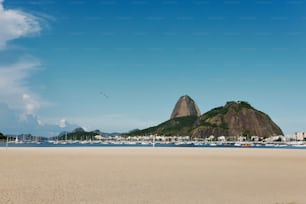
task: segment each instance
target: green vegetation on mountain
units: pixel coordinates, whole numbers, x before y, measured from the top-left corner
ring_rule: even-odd
[[[0,131],[0,140],[6,140],[6,136],[2,133]]]
[[[56,137],[56,139],[61,140],[91,140],[89,139],[93,140],[95,136],[100,134],[100,132],[98,130],[94,131],[90,131],[88,132],[81,128],[78,128],[71,132],[64,132],[60,133],[60,135]]]
[[[267,114],[257,110],[247,102],[241,101],[230,101],[223,106],[215,108],[200,116],[201,117],[193,116],[181,117],[173,118],[156,126],[141,130],[136,130],[129,133],[128,135],[148,135],[153,134],[170,136],[187,135],[194,137],[198,137],[205,138],[213,135],[217,137],[220,136],[244,136],[248,137],[253,136],[267,137],[279,135],[283,135],[282,131],[271,119]],[[179,110],[183,112],[189,112],[185,110]]]
[[[136,130],[129,133],[126,135],[148,135],[155,134],[169,136],[176,136],[181,135],[179,136],[189,135],[192,129],[193,125],[198,118],[197,116],[189,116],[185,117],[180,117],[172,119],[169,120],[156,126],[141,130]]]
[[[234,102],[236,101],[230,101],[232,102],[227,102],[225,106],[219,107],[212,110],[202,115],[195,126],[196,128],[191,132],[192,136],[197,137],[209,137],[210,135],[219,136],[255,136],[266,137],[278,135],[283,135],[281,129],[273,122],[269,116],[264,113],[253,108],[249,103],[242,101]]]

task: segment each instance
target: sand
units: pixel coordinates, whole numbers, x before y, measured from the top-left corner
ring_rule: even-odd
[[[0,203],[9,204],[64,204],[68,203],[85,204],[148,204],[152,203],[179,204],[199,203],[216,204],[302,204],[306,203],[306,150],[244,149],[196,148],[65,148],[10,148],[6,151],[3,147],[0,151]]]

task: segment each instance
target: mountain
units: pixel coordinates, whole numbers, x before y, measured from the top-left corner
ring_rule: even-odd
[[[81,127],[77,127],[79,128],[76,128],[71,132],[76,133],[85,133],[86,131]]]
[[[272,120],[268,115],[264,113],[253,108],[249,103],[241,101],[236,102],[232,101],[233,102],[227,102],[225,106],[219,107],[212,110],[202,115],[193,126],[195,127],[191,133],[192,136],[197,137],[209,137],[210,135],[219,136],[254,136],[267,137],[272,136],[283,135],[282,131]]]
[[[72,131],[71,132],[63,131],[57,136],[53,137],[53,139],[66,140],[64,139],[73,140],[87,140],[91,139],[93,140],[95,136],[100,135],[104,137],[110,137],[119,135],[122,133],[115,133],[117,132],[112,133],[108,133],[102,132],[99,130],[87,131],[80,127],[76,128]]]
[[[171,118],[169,119],[174,119],[174,118],[190,116],[195,116],[199,117],[201,114],[199,109],[197,105],[192,98],[191,98],[187,95],[183,95],[185,96],[180,97],[175,106],[171,115]]]
[[[127,135],[149,135],[153,134],[169,136],[180,136],[184,135],[184,136],[188,135],[192,132],[193,128],[193,126],[198,119],[198,117],[196,116],[187,116],[183,117],[179,117],[171,119],[167,121],[156,126],[141,130],[135,130],[128,133]]]
[[[127,134],[129,135],[149,135],[154,134],[170,136],[183,135],[190,135],[191,132],[194,124],[198,119],[201,114],[199,109],[197,105],[192,98],[187,95],[183,95],[185,96],[180,97],[175,106],[173,110],[169,121],[164,122],[157,126],[152,127],[142,130],[134,130]]]
[[[213,135],[217,137],[222,136],[230,137],[231,136],[237,137],[238,136],[252,136],[267,137],[279,135],[283,135],[282,131],[272,120],[268,115],[254,108],[247,102],[239,101],[235,102],[235,101],[228,102],[223,106],[215,108],[200,116],[198,109],[194,101],[189,96],[182,96],[176,104],[172,114],[171,119],[156,126],[140,130],[136,130],[127,134],[130,135],[149,135],[153,134],[171,136],[181,135],[180,136],[188,135],[192,137],[198,137],[205,138]],[[194,113],[190,110],[194,110]]]

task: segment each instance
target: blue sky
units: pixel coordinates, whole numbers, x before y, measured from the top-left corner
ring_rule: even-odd
[[[202,113],[231,100],[246,100],[256,108],[265,112],[288,134],[306,129],[306,96],[304,91],[306,75],[306,2],[293,0],[271,1],[267,0],[249,1],[202,1],[198,0],[180,1],[128,1],[99,0],[85,1],[68,1],[50,0],[34,1],[0,0],[0,79],[5,82],[0,83],[0,130],[7,133],[32,132],[38,134],[51,135],[60,130],[73,128],[79,125],[89,130],[97,129],[108,132],[123,131],[155,125],[168,119],[177,100],[181,95],[188,94],[196,101]]]

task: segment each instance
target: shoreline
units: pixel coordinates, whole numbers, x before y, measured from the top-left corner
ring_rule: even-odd
[[[0,148],[12,148],[10,147],[19,148],[29,148],[27,147],[40,148],[38,147],[46,148],[51,147],[49,148],[58,147],[60,148],[73,147],[81,148],[86,147],[131,147],[141,147],[149,148],[153,147],[168,148],[188,148],[186,147],[193,148],[240,148],[263,149],[306,149],[306,142],[275,142],[271,143],[245,142],[219,142],[203,143],[194,141],[186,142],[159,143],[159,142],[155,143],[133,142],[128,142],[124,141],[118,142],[104,142],[98,141],[82,143],[83,142],[60,141],[62,142],[33,142],[35,143],[29,142],[12,142],[8,143],[0,142]]]

